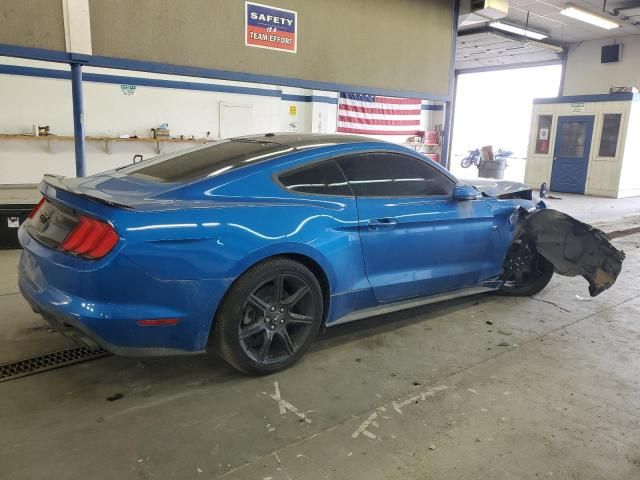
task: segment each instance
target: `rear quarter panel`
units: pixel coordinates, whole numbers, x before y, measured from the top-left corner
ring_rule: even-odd
[[[368,287],[362,264],[362,255],[357,229],[357,212],[355,199],[347,197],[311,196],[288,193],[272,181],[272,174],[287,168],[281,166],[265,170],[219,185],[203,182],[191,188],[201,188],[200,198],[192,192],[169,208],[155,212],[124,212],[118,220],[118,226],[124,238],[123,253],[155,277],[173,279],[226,279],[231,282],[254,264],[270,256],[289,253],[304,255],[312,259],[321,266],[328,278],[332,294],[355,290]]]

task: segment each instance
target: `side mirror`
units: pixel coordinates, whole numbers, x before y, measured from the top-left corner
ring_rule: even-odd
[[[470,185],[464,184],[459,184],[454,187],[453,198],[457,200],[472,200],[477,199],[481,197],[481,193],[474,187]]]

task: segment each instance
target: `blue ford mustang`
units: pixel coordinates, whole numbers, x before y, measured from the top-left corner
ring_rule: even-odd
[[[449,172],[421,155],[400,146],[360,136],[271,134],[231,139],[164,156],[81,179],[46,176],[40,187],[43,198],[18,233],[23,249],[19,267],[19,286],[28,303],[55,327],[92,346],[100,346],[121,355],[155,355],[204,352],[209,344],[227,361],[245,373],[262,374],[277,371],[292,364],[307,350],[320,328],[435,301],[492,290],[509,295],[532,295],[543,289],[555,271],[587,278],[593,296],[615,282],[623,257],[600,232],[531,201],[530,188],[500,184],[476,187],[458,182]],[[581,244],[581,255],[566,255],[566,245]]]

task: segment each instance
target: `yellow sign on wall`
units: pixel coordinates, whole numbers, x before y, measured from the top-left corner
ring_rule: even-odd
[[[295,105],[290,105],[289,108],[289,115],[294,116],[298,115],[297,114],[297,106]]]

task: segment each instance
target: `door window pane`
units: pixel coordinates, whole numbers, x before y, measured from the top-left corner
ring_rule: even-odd
[[[615,157],[616,155],[618,138],[621,122],[621,114],[604,114],[602,132],[600,140],[599,155],[601,157]]]
[[[283,186],[289,190],[294,192],[311,194],[328,195],[354,196],[344,176],[335,161],[329,161],[293,170],[280,175],[279,179]]]
[[[453,191],[454,183],[451,179],[423,161],[405,155],[392,153],[374,153],[366,155],[355,155],[338,159],[339,163],[357,196],[451,196]]]
[[[549,154],[549,145],[550,133],[552,121],[552,115],[539,115],[538,120],[536,136],[536,143],[535,154]]]
[[[568,122],[562,124],[560,136],[559,135],[560,149],[559,156],[568,157],[583,158],[586,140],[586,134],[587,126],[586,122]]]

